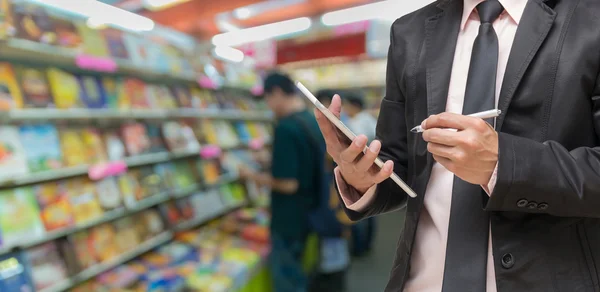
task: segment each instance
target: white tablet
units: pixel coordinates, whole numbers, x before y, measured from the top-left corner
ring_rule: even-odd
[[[338,129],[352,141],[356,138],[356,135],[337,117],[324,106],[301,82],[297,82],[296,85],[303,94],[314,104],[316,108],[324,114]],[[391,178],[394,182],[404,190],[409,196],[413,198],[417,196],[415,192],[396,174],[392,172]],[[375,158],[375,164],[381,168],[385,163],[379,158]],[[362,152],[366,152],[368,149],[367,145]]]

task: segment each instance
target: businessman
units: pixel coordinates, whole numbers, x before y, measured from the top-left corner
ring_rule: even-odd
[[[600,45],[600,0],[446,0],[436,2],[397,20],[392,27],[385,97],[382,102],[377,129],[378,140],[371,143],[365,155],[360,154],[367,141],[363,135],[347,146],[323,115],[317,113],[317,119],[326,139],[328,150],[337,163],[336,180],[349,217],[356,220],[406,207],[406,216],[395,259],[386,291],[432,292],[497,291],[504,292],[599,291],[600,245]],[[405,179],[418,194],[418,198],[410,198],[388,178],[393,171]],[[463,116],[496,107],[503,111],[500,117],[487,121]],[[373,167],[372,163],[377,154],[387,161],[382,169]],[[409,129],[421,123],[426,130],[423,134],[410,134]],[[337,114],[340,110],[340,98],[336,97],[329,108]]]

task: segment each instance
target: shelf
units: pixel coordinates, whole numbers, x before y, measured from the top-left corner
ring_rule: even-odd
[[[0,120],[7,123],[13,122],[34,121],[61,120],[121,120],[144,119],[164,119],[187,118],[210,119],[233,120],[245,120],[269,122],[273,120],[273,114],[267,111],[255,111],[221,110],[216,111],[206,110],[186,109],[168,110],[147,109],[129,110],[94,109],[14,109],[16,110],[5,111],[0,113]]]
[[[166,231],[161,234],[139,245],[133,250],[126,252],[111,260],[93,266],[87,269],[82,271],[69,279],[59,282],[53,286],[44,289],[39,292],[54,292],[63,291],[72,288],[81,283],[86,281],[107,271],[131,260],[169,241],[173,238],[173,233],[170,231]]]
[[[87,175],[90,165],[80,165],[82,166],[69,167],[58,169],[26,174],[11,178],[0,180],[0,187],[13,187],[30,184],[50,181],[69,178],[76,176]],[[198,156],[199,152],[186,152],[174,153],[164,151],[166,152],[152,153],[139,155],[125,158],[124,161],[129,168],[146,165],[161,163],[176,159]]]

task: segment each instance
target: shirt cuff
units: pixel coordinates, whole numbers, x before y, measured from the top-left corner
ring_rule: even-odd
[[[334,170],[335,178],[338,188],[340,194],[345,206],[349,209],[354,211],[361,212],[365,210],[372,202],[374,199],[377,187],[376,184],[367,190],[364,194],[360,194],[357,190],[347,184],[341,175],[338,166]]]
[[[497,180],[497,174],[498,166],[496,163],[496,167],[495,167],[493,172],[487,185],[482,185],[482,187],[484,190],[488,195],[489,197],[492,194],[496,184]]]

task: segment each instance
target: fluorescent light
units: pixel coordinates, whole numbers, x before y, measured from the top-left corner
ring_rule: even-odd
[[[154,22],[150,19],[128,11],[94,0],[79,0],[75,1],[69,0],[30,0],[33,2],[46,6],[52,7],[88,18],[92,18],[92,25],[105,24],[110,24],[125,29],[135,31],[151,31],[154,27]]]
[[[214,50],[214,54],[218,57],[224,60],[229,61],[236,63],[241,63],[244,59],[244,53],[241,51],[237,49],[225,46],[217,46]]]
[[[401,1],[397,0],[386,0],[388,1],[383,1],[359,6],[327,13],[322,16],[321,19],[322,23],[328,26],[333,26],[374,19],[393,20],[418,9],[434,1],[432,0],[419,1],[409,0],[405,0]]]
[[[270,39],[304,31],[310,28],[312,23],[309,17],[303,17],[265,25],[234,31],[216,35],[212,38],[212,43],[216,46],[235,46],[247,43],[260,41]]]
[[[248,8],[243,7],[234,10],[233,13],[234,16],[239,19],[246,19],[250,17],[252,15],[252,11]]]

